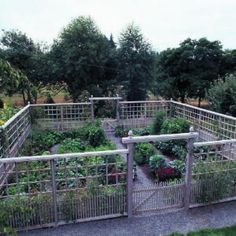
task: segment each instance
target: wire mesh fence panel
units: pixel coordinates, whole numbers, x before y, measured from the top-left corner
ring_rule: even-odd
[[[91,114],[91,103],[70,103],[66,104],[49,104],[31,105],[31,109],[32,119],[33,123],[40,127],[41,128],[45,129],[58,130],[67,130],[74,129],[80,127],[87,121],[91,120],[92,115]]]
[[[68,222],[73,222],[115,217],[125,215],[127,211],[126,194],[126,179],[127,171],[126,164],[118,151],[95,152],[91,152],[86,154],[69,154],[54,156],[47,155],[43,156],[30,157],[8,158],[0,161],[4,167],[3,172],[5,177],[0,186],[0,206],[4,224],[11,227],[19,229],[23,229],[46,226],[51,226],[57,224],[64,224]],[[128,153],[124,149],[121,154]],[[11,166],[10,170],[7,166]]]
[[[236,150],[233,142],[229,141],[225,143],[221,142],[214,142],[210,145],[204,145],[197,147],[194,153],[194,160],[192,172],[191,199],[191,204],[201,204],[214,202],[226,200],[230,198],[236,197],[236,159],[235,152]]]
[[[123,127],[132,128],[139,128],[144,127],[150,124],[155,116],[158,110],[162,110],[166,111],[167,116],[169,116],[171,110],[170,105],[168,101],[140,101],[134,102],[136,101],[132,101],[128,102],[120,102],[120,122]]]

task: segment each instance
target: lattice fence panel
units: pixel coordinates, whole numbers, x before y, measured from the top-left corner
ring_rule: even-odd
[[[92,117],[91,112],[91,103],[75,103],[69,104],[71,103],[65,104],[67,103],[63,104],[53,104],[37,105],[33,105],[31,106],[32,116],[33,122],[37,124],[41,128],[45,129],[60,130],[68,130],[77,128],[81,126],[87,121],[91,120]]]
[[[218,113],[207,110],[184,104],[172,101],[173,107],[173,117],[179,117],[187,119],[199,132],[201,140],[205,141],[209,141],[227,139],[236,139],[236,118],[228,116]]]
[[[26,139],[30,131],[31,124],[30,113],[30,106],[28,105],[16,114],[2,126],[0,142],[1,142],[0,147],[0,158],[6,157],[9,156],[16,156],[20,148]]]
[[[158,110],[162,110],[166,111],[166,115],[169,116],[171,110],[170,105],[168,101],[140,101],[134,102],[136,101],[131,101],[129,102],[120,102],[120,121],[123,126],[129,128],[135,128],[144,127],[150,124]]]

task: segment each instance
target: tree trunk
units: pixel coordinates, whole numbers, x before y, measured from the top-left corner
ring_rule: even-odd
[[[199,97],[198,102],[198,107],[202,106],[201,105],[201,97]]]
[[[183,96],[181,96],[181,103],[185,103],[185,97]]]
[[[26,100],[25,95],[23,90],[22,93],[22,94],[24,105],[26,105]]]

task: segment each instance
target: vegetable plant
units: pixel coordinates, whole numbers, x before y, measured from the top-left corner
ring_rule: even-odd
[[[145,164],[149,164],[148,163],[150,156],[154,155],[155,153],[155,149],[152,144],[148,143],[140,143],[135,145],[134,158],[135,162],[139,165]]]

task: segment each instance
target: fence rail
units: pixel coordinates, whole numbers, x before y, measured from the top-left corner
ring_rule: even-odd
[[[20,148],[26,139],[30,131],[31,125],[30,109],[30,105],[28,105],[22,109],[4,124],[1,128],[0,149],[0,158],[11,156],[15,156],[17,155]]]
[[[186,104],[178,103],[180,102],[171,101],[173,108],[173,117],[179,117],[187,119],[190,123],[196,127],[201,139],[204,141],[216,140],[227,139],[236,139],[236,118],[231,116],[224,115],[219,113],[196,107]]]
[[[13,227],[18,229],[32,228],[52,224],[56,225],[62,223],[115,217],[127,214],[127,186],[126,182],[127,174],[127,170],[126,163],[121,155],[127,155],[129,150],[123,149],[113,150],[93,152],[77,153],[54,155],[49,155],[26,157],[2,158],[0,162],[3,166],[2,172],[6,177],[0,187],[0,207],[7,216],[8,224]],[[11,171],[5,167],[12,165]]]

